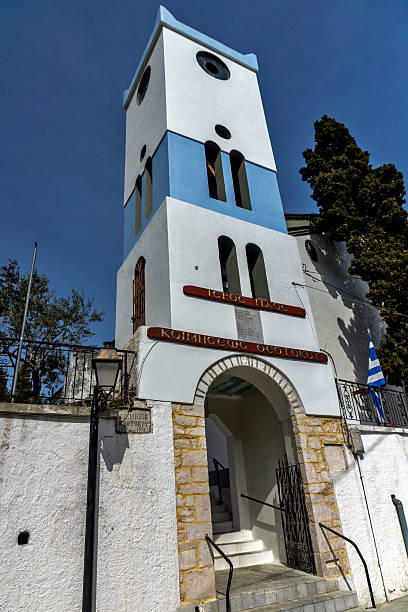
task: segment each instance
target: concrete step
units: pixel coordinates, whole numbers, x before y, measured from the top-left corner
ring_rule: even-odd
[[[231,612],[339,612],[355,610],[358,603],[356,594],[354,592],[337,590],[333,592],[320,594],[304,597],[297,599],[277,601],[277,595],[275,591],[260,593],[250,593],[232,594],[231,599]],[[226,599],[219,596],[218,601],[218,612],[226,612]]]
[[[264,542],[260,539],[254,539],[248,540],[222,544],[221,547],[222,551],[228,556],[237,554],[242,553],[246,553],[260,551],[265,549]],[[214,555],[216,558],[222,556],[216,551],[214,551]]]
[[[225,533],[226,532],[231,531],[233,527],[233,523],[232,520],[227,521],[214,523],[213,524],[213,534]]]
[[[251,540],[253,539],[252,532],[251,530],[241,530],[237,531],[232,531],[225,533],[218,533],[214,538],[215,543],[219,545],[232,543],[237,542],[241,542]]]
[[[231,513],[227,511],[223,512],[213,512],[212,510],[212,522],[215,523],[220,523],[233,520],[232,519],[232,515]]]
[[[272,551],[267,549],[261,549],[261,550],[250,552],[241,552],[229,555],[228,556],[233,565],[234,569],[263,564],[272,563],[274,560],[274,556]],[[228,563],[220,556],[214,559],[214,565],[215,571],[230,569]]]

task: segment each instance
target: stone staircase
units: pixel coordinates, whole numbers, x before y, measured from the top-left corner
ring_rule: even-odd
[[[233,564],[234,568],[240,568],[273,562],[273,554],[271,550],[266,549],[262,540],[253,538],[250,530],[242,530],[237,532],[221,533],[214,535],[214,541],[229,558]],[[228,564],[217,551],[214,551],[214,566],[216,571],[228,569]]]
[[[230,598],[232,612],[342,612],[348,610],[354,610],[359,606],[356,594],[352,591],[341,590],[337,580],[318,577],[292,569],[280,564],[263,564],[249,567],[234,569]],[[211,612],[226,612],[225,590],[229,571],[216,571],[216,579],[217,601]]]

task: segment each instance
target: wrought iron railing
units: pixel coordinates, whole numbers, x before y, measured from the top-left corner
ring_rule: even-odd
[[[91,404],[96,379],[92,367],[92,360],[100,351],[99,347],[77,345],[52,342],[27,340],[23,342],[21,359],[14,402],[45,404]],[[0,337],[0,402],[10,402],[12,385],[15,374],[18,339]],[[118,355],[122,362],[119,379],[112,400],[127,403],[135,392],[132,382],[136,368],[136,355],[135,351],[118,350]]]
[[[208,456],[213,462],[215,470],[216,480],[218,492],[219,500],[220,505],[223,501],[222,490],[224,488],[229,488],[230,485],[229,480],[229,469],[222,465],[220,461],[213,457]],[[211,472],[210,474],[210,485],[212,483]]]
[[[229,572],[225,595],[226,601],[226,612],[231,612],[230,591],[232,581],[233,573],[233,568],[234,570],[233,564],[230,559],[212,539],[205,533],[205,538],[208,544],[210,544],[221,556],[225,560],[229,566]]]
[[[380,387],[371,387],[364,384],[342,380],[337,380],[337,385],[342,412],[344,417],[347,422],[354,422],[362,424],[367,424],[383,426],[389,426],[408,427],[408,396],[403,392]]]

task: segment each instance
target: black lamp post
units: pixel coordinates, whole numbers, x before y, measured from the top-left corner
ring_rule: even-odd
[[[96,530],[96,500],[98,456],[98,436],[99,414],[101,408],[105,408],[110,394],[115,390],[122,362],[111,342],[105,342],[104,347],[96,358],[92,360],[92,368],[95,373],[96,383],[94,390],[90,418],[89,452],[88,467],[87,496],[84,563],[83,586],[83,595],[82,612],[93,612],[93,590],[96,550],[95,534]]]

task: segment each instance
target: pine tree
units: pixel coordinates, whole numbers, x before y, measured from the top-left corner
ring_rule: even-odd
[[[379,311],[387,325],[387,334],[378,351],[384,369],[392,383],[408,383],[408,219],[404,204],[405,191],[403,177],[393,164],[386,164],[377,168],[371,166],[369,153],[360,148],[345,126],[334,119],[324,115],[320,121],[315,122],[315,148],[303,151],[306,166],[300,169],[301,178],[308,183],[312,190],[312,197],[317,203],[320,212],[314,223],[315,231],[328,232],[333,239],[346,242],[347,249],[352,256],[349,272],[362,278],[369,286],[367,297]]]

